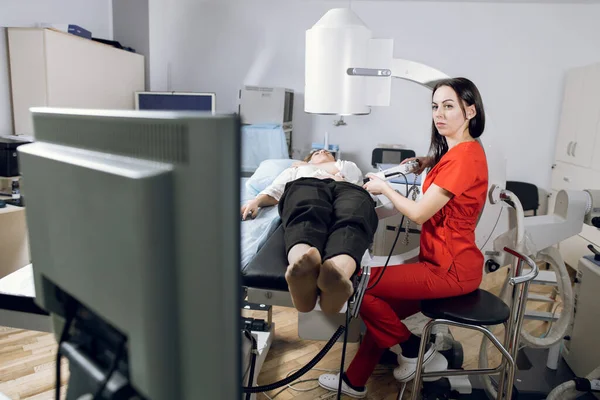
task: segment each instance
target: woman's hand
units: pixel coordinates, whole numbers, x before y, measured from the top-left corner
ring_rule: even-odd
[[[389,183],[380,178],[373,174],[367,174],[366,176],[371,180],[362,186],[370,193],[374,195],[386,194],[389,190],[393,190]]]
[[[419,163],[419,167],[415,170],[413,172],[414,174],[419,175],[428,167],[431,162],[431,158],[427,156],[422,156],[420,157],[414,157],[405,159],[399,164],[401,165],[410,161],[418,161]]]
[[[254,199],[245,204],[241,209],[242,220],[246,220],[248,216],[253,219],[257,216],[259,206],[259,202],[258,199]]]

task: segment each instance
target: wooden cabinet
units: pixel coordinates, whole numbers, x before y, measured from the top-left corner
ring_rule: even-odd
[[[29,246],[25,213],[25,209],[21,207],[15,207],[10,204],[5,207],[0,209],[0,279],[25,266],[31,262],[30,259]]]
[[[600,97],[596,94],[600,93],[600,63],[569,70],[566,75],[565,86],[555,152],[555,161],[552,172],[552,192],[549,197],[548,212],[553,212],[556,193],[560,190],[600,189]],[[575,269],[580,257],[592,253],[587,249],[587,245],[592,244],[600,250],[600,230],[589,226],[584,226],[582,232],[577,236],[564,241],[559,244],[559,249],[564,260]]]
[[[33,128],[29,109],[36,106],[95,109],[135,109],[134,92],[144,90],[144,56],[122,50],[94,41],[51,29],[31,28],[7,28],[12,102],[15,134],[33,136]]]

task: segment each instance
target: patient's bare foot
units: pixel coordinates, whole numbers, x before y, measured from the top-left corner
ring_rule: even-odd
[[[317,291],[317,280],[321,263],[321,256],[316,248],[312,247],[294,263],[288,266],[285,276],[295,308],[300,312],[311,312],[315,307],[318,295]]]
[[[324,262],[321,267],[317,283],[318,287],[321,291],[320,298],[320,306],[324,313],[331,314],[338,313],[353,293],[353,286],[350,280],[356,264],[352,258],[343,258],[335,257]]]

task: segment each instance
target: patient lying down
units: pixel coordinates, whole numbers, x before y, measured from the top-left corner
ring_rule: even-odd
[[[241,208],[242,219],[255,217],[259,207],[277,205],[282,221],[286,251],[289,264],[285,276],[294,305],[299,312],[309,312],[315,309],[317,298],[324,313],[338,313],[353,293],[351,278],[360,264],[363,255],[372,242],[378,221],[374,208],[375,203],[367,191],[362,188],[362,173],[353,162],[336,160],[326,149],[312,153],[304,162],[299,162],[282,172],[271,185]]]

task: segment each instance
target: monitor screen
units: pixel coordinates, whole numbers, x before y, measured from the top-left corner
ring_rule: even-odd
[[[174,111],[200,111],[215,112],[215,93],[195,93],[173,92],[138,92],[136,95],[136,109],[141,110]]]

